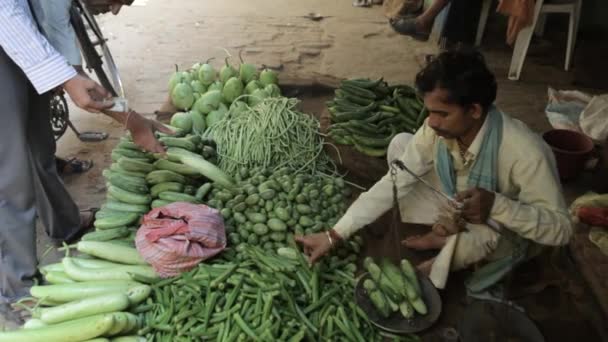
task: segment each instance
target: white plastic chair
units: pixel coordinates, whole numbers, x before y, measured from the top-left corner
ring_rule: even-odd
[[[533,33],[543,34],[546,15],[552,13],[564,13],[569,15],[569,22],[568,39],[566,52],[564,69],[568,71],[571,64],[580,18],[582,0],[561,0],[557,3],[547,3],[543,0],[536,0],[532,25],[521,30],[516,40],[508,76],[509,80],[519,80],[521,72]],[[489,13],[491,0],[484,0],[476,40],[477,47],[481,41]]]

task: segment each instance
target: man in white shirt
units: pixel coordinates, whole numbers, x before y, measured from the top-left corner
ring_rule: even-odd
[[[416,85],[423,97],[430,116],[415,135],[401,134],[394,138],[388,150],[389,165],[396,158],[418,175],[462,203],[462,218],[467,224],[446,221],[442,214],[446,212],[447,203],[406,172],[397,170],[396,184],[402,221],[410,223],[427,224],[434,227],[428,234],[407,239],[402,244],[414,249],[439,251],[438,256],[418,266],[427,273],[437,288],[445,287],[449,271],[464,268],[481,261],[492,262],[511,256],[514,263],[520,262],[533,252],[538,245],[566,245],[572,234],[572,226],[563,198],[553,155],[548,146],[523,123],[497,110],[493,105],[496,95],[496,82],[494,76],[487,68],[481,54],[476,52],[448,51],[433,59],[416,77]],[[314,261],[326,253],[339,241],[348,237],[364,226],[370,224],[393,206],[393,183],[389,173],[355,201],[334,228],[324,233],[297,238]],[[513,263],[505,262],[509,269]],[[492,230],[488,222],[494,222]]]

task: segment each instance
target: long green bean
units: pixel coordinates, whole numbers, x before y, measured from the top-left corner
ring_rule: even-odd
[[[296,108],[299,102],[297,99],[280,97],[264,99],[260,104],[239,113],[231,113],[213,125],[205,132],[206,136],[216,141],[220,158],[219,167],[230,175],[243,166],[250,167],[262,166],[274,169],[286,166],[290,167],[298,172],[324,172],[331,173],[335,172],[335,167],[328,156],[322,152],[324,147],[323,138],[319,131],[319,121],[312,116],[299,112]]]

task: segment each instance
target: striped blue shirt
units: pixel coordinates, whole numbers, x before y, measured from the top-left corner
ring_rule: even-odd
[[[44,93],[59,86],[76,75],[75,69],[69,65],[65,58],[54,49],[40,32],[32,16],[27,0],[0,0],[0,46],[5,52],[23,71],[39,94]]]

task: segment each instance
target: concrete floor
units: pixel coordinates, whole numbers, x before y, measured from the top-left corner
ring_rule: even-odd
[[[226,47],[235,57],[240,51],[247,62],[284,68],[281,77],[285,79],[310,81],[361,76],[372,77],[384,76],[387,81],[411,83],[419,67],[413,55],[436,51],[436,47],[394,34],[387,24],[379,8],[363,9],[352,7],[350,1],[293,0],[273,1],[269,0],[247,1],[228,0],[218,1],[182,0],[178,1],[138,0],[132,7],[126,8],[117,16],[106,15],[99,19],[122,75],[131,107],[143,113],[151,113],[162,104],[166,97],[167,81],[176,63],[181,68],[187,68],[193,63],[215,57],[215,65],[220,66]],[[546,53],[532,51],[519,82],[508,81],[506,77],[511,52],[503,42],[503,32],[500,26],[493,28],[491,23],[483,49],[490,65],[498,77],[499,89],[497,104],[505,111],[529,124],[535,131],[542,132],[550,127],[544,115],[547,87],[569,88],[573,78],[572,73],[564,73],[556,61],[562,58],[543,59]],[[104,130],[110,134],[110,138],[100,143],[82,143],[69,131],[58,143],[58,155],[92,159],[96,166],[85,174],[66,178],[66,184],[78,204],[84,208],[101,204],[106,193],[100,172],[111,163],[109,152],[123,133],[121,126],[104,116],[85,113],[71,105],[73,123],[81,130]],[[57,260],[59,254],[52,252],[42,256],[48,241],[39,233],[39,252],[42,264]],[[587,332],[592,329],[582,317],[568,329],[556,329],[551,336],[560,336],[559,331]],[[313,12],[327,17],[321,21],[312,21],[303,17]],[[312,110],[320,107],[314,104],[306,106]],[[553,341],[571,340],[567,338],[548,340]]]

